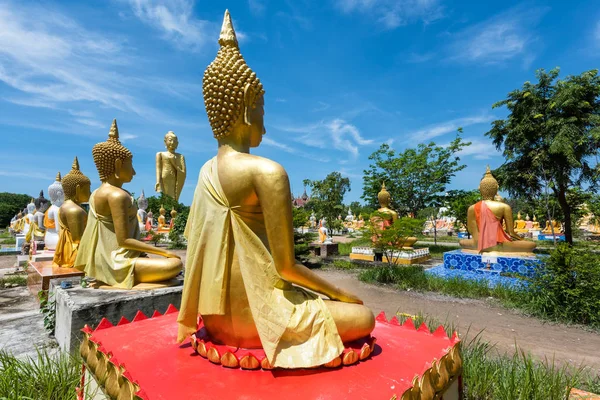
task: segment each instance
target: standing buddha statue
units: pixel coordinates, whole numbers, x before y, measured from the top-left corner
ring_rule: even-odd
[[[63,267],[70,268],[74,266],[80,242],[86,227],[87,218],[87,214],[80,204],[88,201],[90,197],[90,191],[91,181],[80,170],[77,156],[75,158],[70,172],[63,177],[62,182],[62,188],[64,192],[64,202],[60,207],[58,212],[59,236],[53,260],[53,264]]]
[[[93,192],[89,200],[89,218],[79,249],[75,263],[77,269],[85,271],[86,275],[115,288],[130,289],[139,283],[155,283],[170,280],[180,273],[182,265],[179,256],[164,249],[146,244],[139,240],[140,233],[137,217],[137,205],[130,193],[122,188],[123,184],[130,182],[135,174],[132,161],[133,155],[119,140],[119,134],[116,120],[113,120],[107,141],[96,144],[93,148],[92,153],[101,183],[100,187]],[[166,258],[154,258],[142,257],[143,253],[155,254]]]
[[[511,207],[503,202],[494,200],[499,187],[488,166],[485,174],[480,183],[479,189],[482,197],[481,201],[469,207],[467,215],[467,227],[473,238],[463,239],[459,243],[463,249],[489,252],[494,251],[530,254],[536,246],[534,242],[526,241],[519,237],[514,230],[513,216]],[[503,229],[503,222],[506,228],[507,232]]]
[[[178,146],[178,139],[174,132],[170,131],[164,136],[164,141],[167,151],[156,153],[156,183],[155,188],[156,192],[161,192],[173,198],[178,201],[185,182],[186,174],[186,166],[184,156],[175,152]]]
[[[48,193],[51,201],[51,205],[46,212],[44,218],[44,225],[46,229],[45,240],[45,248],[52,251],[55,251],[59,238],[60,229],[59,218],[59,209],[62,205],[64,201],[64,196],[63,187],[61,181],[62,180],[60,172],[58,172],[55,180],[48,188]]]
[[[264,349],[268,361],[273,367],[298,368],[317,366],[328,362],[339,356],[344,349],[343,342],[367,336],[374,327],[374,314],[358,298],[338,288],[295,260],[291,191],[288,177],[283,167],[271,160],[250,154],[249,149],[259,145],[265,132],[263,118],[264,90],[255,73],[250,70],[240,53],[230,16],[226,11],[219,41],[220,47],[216,58],[205,71],[203,82],[203,94],[209,122],[218,143],[217,155],[205,163],[201,170],[184,233],[189,242],[181,307],[179,314],[179,341],[187,340],[197,329],[198,313],[202,317],[208,336],[216,342],[233,347]],[[321,293],[335,301],[324,300],[313,292]]]

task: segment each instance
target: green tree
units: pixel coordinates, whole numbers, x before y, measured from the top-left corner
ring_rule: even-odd
[[[344,215],[344,209],[343,200],[345,193],[350,191],[350,180],[346,177],[342,177],[341,173],[337,172],[332,172],[326,176],[324,180],[304,180],[304,185],[311,188],[311,192],[310,209],[315,211],[317,218],[321,218],[325,217],[327,221],[327,226],[330,231],[341,228],[337,220],[338,215]]]
[[[401,216],[408,214],[416,216],[419,210],[432,206],[439,205],[440,199],[451,179],[459,171],[467,166],[461,163],[457,153],[470,144],[470,142],[464,142],[460,136],[462,129],[459,128],[456,138],[446,146],[440,146],[432,142],[425,144],[420,144],[415,148],[410,148],[397,153],[388,144],[384,144],[368,158],[372,161],[368,169],[364,171],[363,182],[363,194],[361,198],[365,200],[369,206],[378,208],[377,194],[381,189],[382,182],[385,182],[387,190],[390,192],[392,200],[392,208],[396,209]]]
[[[494,121],[492,128],[486,135],[492,138],[498,150],[503,150],[505,162],[495,173],[501,184],[512,195],[525,198],[542,198],[547,203],[546,216],[550,220],[549,198],[553,197],[558,201],[564,220],[566,241],[572,244],[572,213],[579,205],[570,203],[568,197],[569,189],[588,185],[591,190],[596,190],[598,171],[596,159],[600,145],[600,78],[597,70],[591,70],[576,76],[569,76],[563,80],[558,79],[559,69],[555,68],[547,72],[542,69],[536,71],[537,83],[525,82],[521,88],[511,91],[505,99],[494,104],[492,108],[505,107],[509,110],[508,118]]]
[[[310,217],[310,213],[309,211],[302,208],[300,208],[292,207],[293,221],[293,227],[297,229],[303,227],[307,225]]]
[[[356,201],[350,203],[349,207],[352,211],[353,215],[356,215],[357,219],[359,217],[358,216],[362,214],[363,218],[368,219],[370,215],[374,212],[375,212],[376,208],[369,206],[362,205],[360,202]]]
[[[19,194],[4,192],[0,193],[0,227],[4,227],[9,225],[11,220],[18,212],[23,210],[31,200],[32,196],[24,194]]]
[[[378,224],[369,224],[368,227],[369,236],[375,239],[373,243],[373,247],[376,252],[382,253],[387,259],[388,266],[393,267],[396,263],[399,257],[399,253],[402,249],[404,244],[409,237],[414,236],[419,233],[423,225],[424,221],[422,219],[402,217],[397,219],[394,223],[382,230],[379,228]],[[375,212],[373,216],[380,218],[386,218],[390,216],[383,213]],[[412,250],[404,250],[409,252]]]
[[[452,190],[447,193],[445,204],[448,208],[446,214],[457,219],[455,225],[458,229],[462,224],[466,229],[467,221],[467,216],[468,208],[480,200],[480,195],[479,190],[473,190],[469,191],[461,190]]]

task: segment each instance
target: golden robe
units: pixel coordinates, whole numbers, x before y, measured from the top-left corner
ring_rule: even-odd
[[[260,207],[230,206],[219,182],[216,156],[202,167],[185,230],[188,245],[183,294],[178,319],[180,325],[178,339],[182,341],[197,330],[197,315],[225,315],[229,271],[233,263],[238,262],[251,311],[263,348],[270,363],[275,367],[290,368],[310,367],[327,363],[341,354],[344,348],[333,319],[324,301],[319,297],[282,279],[277,272],[267,242],[263,215]],[[233,251],[228,247],[234,245]]]
[[[134,265],[141,252],[122,248],[118,245],[112,218],[105,217],[96,213],[94,204],[95,190],[89,200],[89,209],[87,225],[81,240],[74,268],[85,271],[86,275],[115,288],[130,289],[134,286]],[[137,207],[132,196],[130,207],[128,211],[128,221],[129,237],[139,239],[140,233],[137,218]]]
[[[59,238],[57,243],[53,260],[53,264],[60,266],[58,267],[70,268],[74,266],[79,244],[73,242],[72,235],[68,228],[59,218],[58,220],[60,228]]]

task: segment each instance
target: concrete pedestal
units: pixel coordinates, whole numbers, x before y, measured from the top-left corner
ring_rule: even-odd
[[[15,238],[16,240],[15,246],[15,250],[20,251],[22,246],[25,241],[25,235],[23,234],[17,234]]]
[[[67,351],[76,352],[80,343],[81,334],[80,330],[86,325],[97,326],[103,317],[108,319],[113,324],[117,325],[122,317],[131,320],[139,310],[149,316],[153,314],[155,310],[164,313],[170,304],[180,306],[183,285],[181,280],[181,285],[151,290],[126,290],[82,288],[79,284],[70,289],[52,288],[55,294],[56,304],[56,320],[55,337],[61,349]]]
[[[32,256],[31,261],[34,262],[48,261],[52,261],[55,253],[54,251],[44,250]]]
[[[316,243],[311,245],[311,250],[313,251],[314,255],[322,258],[326,258],[335,255],[339,254],[338,247],[338,243]]]

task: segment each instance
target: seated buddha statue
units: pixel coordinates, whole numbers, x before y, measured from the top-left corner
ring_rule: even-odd
[[[26,207],[24,211],[24,217],[23,234],[28,234],[30,230],[30,227],[33,222],[34,218],[34,215],[36,210],[33,197],[30,202]]]
[[[263,349],[270,364],[275,367],[294,368],[318,366],[336,358],[344,349],[343,343],[367,336],[374,327],[374,314],[357,297],[333,285],[295,260],[291,191],[288,177],[282,166],[273,161],[249,153],[250,148],[258,147],[265,132],[263,120],[264,91],[260,81],[247,65],[240,53],[230,17],[226,11],[219,41],[220,47],[216,58],[205,71],[203,82],[203,94],[209,122],[218,143],[217,155],[202,166],[185,231],[188,242],[188,249],[182,300],[178,318],[179,328],[178,341],[184,341],[197,330],[197,320],[200,313],[209,337],[216,342],[235,347]],[[325,300],[312,292],[321,293],[332,300]]]
[[[157,232],[162,233],[168,232],[169,231],[169,227],[166,220],[166,210],[162,204],[159,210],[159,216],[157,219]]]
[[[20,212],[16,215],[16,217],[15,221],[11,223],[11,229],[12,227],[14,233],[17,234],[21,234],[23,230],[24,226],[24,221],[23,214],[24,213]]]
[[[371,222],[376,229],[383,230],[392,225],[398,218],[398,213],[390,208],[391,196],[383,182],[381,190],[378,194],[378,201],[380,206],[375,215],[371,218]],[[418,239],[415,237],[407,237],[403,243],[396,243],[399,248],[411,249]],[[371,240],[376,241],[377,237],[373,237]]]
[[[170,213],[171,218],[169,224],[169,232],[172,228],[173,229],[176,218],[178,213],[177,212],[173,207]]]
[[[530,254],[536,246],[533,242],[523,240],[514,230],[512,209],[508,204],[494,200],[499,187],[488,166],[485,174],[480,183],[479,189],[482,197],[481,201],[469,207],[467,215],[467,225],[472,238],[460,240],[459,244],[464,249],[490,252],[493,251]],[[503,228],[503,221],[505,224],[506,232]]]
[[[539,231],[540,229],[540,225],[535,215],[533,217],[532,226],[531,230],[534,231]]]
[[[153,214],[151,210],[147,213],[145,227],[145,231],[148,232],[153,229],[154,222],[153,218]]]
[[[526,223],[525,228],[527,231],[528,232],[532,230],[533,226],[533,222],[531,220],[529,215],[527,213],[525,219]]]
[[[116,120],[113,120],[107,141],[96,144],[91,152],[102,184],[91,195],[89,201],[89,215],[87,225],[81,241],[75,264],[76,269],[85,271],[86,275],[115,288],[130,289],[139,283],[155,283],[169,280],[178,275],[182,267],[182,262],[176,254],[160,248],[143,243],[139,239],[140,234],[137,216],[137,205],[131,194],[122,188],[123,184],[130,182],[135,174],[132,161],[133,155],[119,140],[119,134]],[[144,253],[159,255],[165,258],[145,258]]]
[[[552,235],[553,233],[556,235],[560,234],[562,231],[562,224],[553,219],[550,221],[546,221],[546,224],[544,229],[541,233],[548,235]]]
[[[164,136],[164,141],[167,151],[156,153],[156,181],[155,190],[169,196],[178,201],[186,178],[186,166],[184,156],[176,152],[178,145],[178,139],[174,132],[170,131]]]
[[[37,242],[43,241],[44,235],[44,227],[43,222],[44,218],[44,214],[41,210],[42,208],[45,213],[47,206],[48,201],[43,197],[43,191],[41,191],[40,195],[37,199],[33,199],[33,211],[28,214],[29,229],[26,233],[25,241],[29,243],[33,240]]]
[[[148,206],[148,201],[145,196],[143,189],[142,192],[140,196],[137,200],[138,209],[137,213],[137,217],[140,230],[140,231],[144,231],[147,217],[147,213],[146,210]]]
[[[64,193],[61,181],[62,181],[60,172],[58,172],[55,180],[48,188],[48,192],[50,199],[51,205],[46,212],[44,216],[44,225],[46,229],[45,238],[45,248],[52,251],[55,250],[58,242],[60,229],[59,218],[59,209],[62,205],[64,201]]]
[[[514,221],[514,230],[517,234],[522,233],[526,233],[529,231],[526,227],[526,221],[522,219],[520,211],[519,211],[517,215],[517,220]]]
[[[77,157],[75,158],[70,172],[63,177],[62,182],[62,188],[64,192],[64,202],[60,207],[58,213],[59,235],[53,260],[53,264],[60,267],[71,268],[74,266],[81,239],[86,228],[87,218],[87,212],[79,205],[88,201],[90,196],[90,189],[91,183],[88,177],[83,174],[80,169]]]

